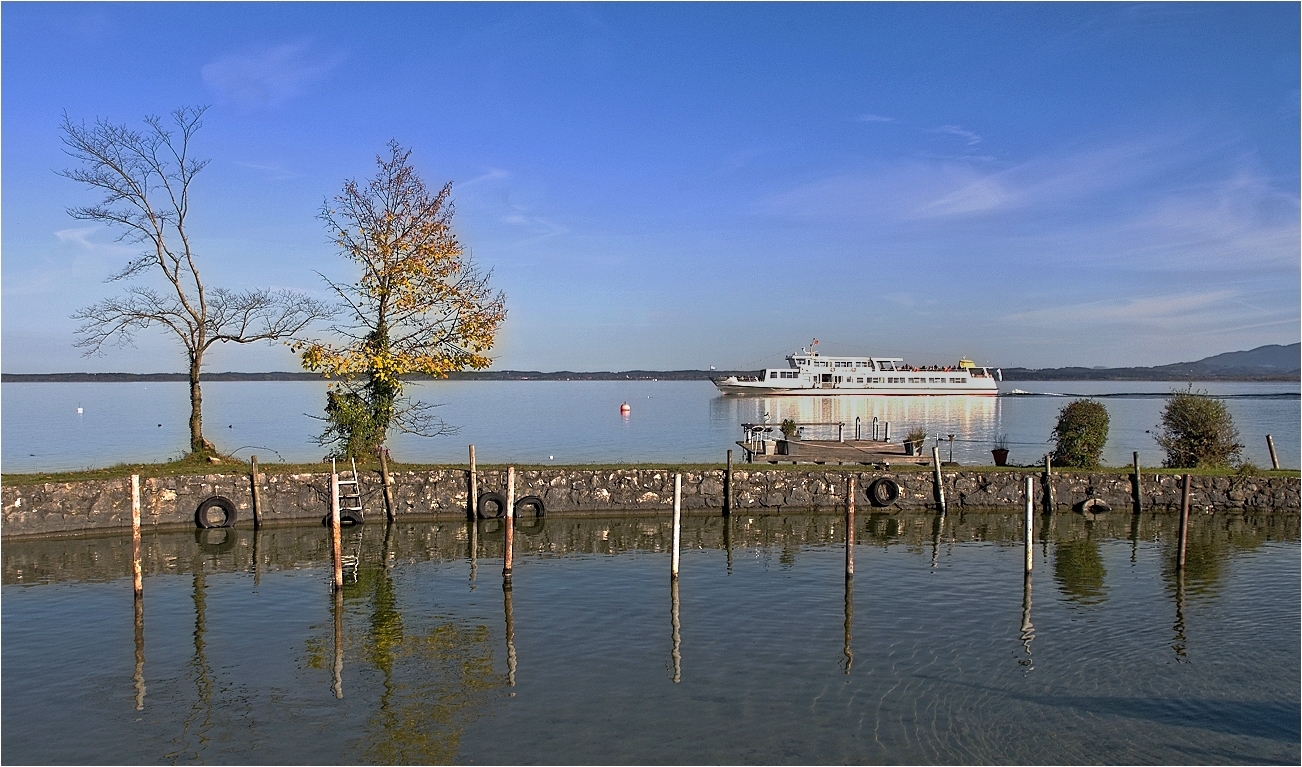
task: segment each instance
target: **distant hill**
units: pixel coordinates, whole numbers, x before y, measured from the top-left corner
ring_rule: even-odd
[[[1003,368],[1004,380],[1139,380],[1162,381],[1197,380],[1239,380],[1298,381],[1302,376],[1302,344],[1295,343],[1290,345],[1266,345],[1251,350],[1224,353],[1192,362],[1184,362],[1152,367],[1100,368],[1071,367],[1042,369]]]
[[[1246,351],[1224,353],[1200,360],[1152,367],[1106,368],[1067,367],[1043,369],[1003,368],[1003,379],[1014,381],[1050,380],[1136,380],[1143,381],[1232,380],[1296,381],[1302,378],[1302,344],[1296,343],[1287,346],[1269,345]],[[569,371],[552,372],[501,370],[460,372],[451,374],[448,380],[706,380],[733,375],[756,375],[760,371],[718,370],[688,370],[665,371],[646,370],[581,372]],[[101,373],[13,374],[5,373],[0,375],[2,382],[177,382],[189,380],[184,373],[155,373],[149,374]],[[202,381],[303,381],[322,380],[318,374],[303,372],[235,373],[237,372],[203,373]],[[405,381],[433,381],[428,375],[403,376]]]

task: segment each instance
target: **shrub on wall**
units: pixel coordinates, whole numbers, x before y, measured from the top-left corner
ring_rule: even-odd
[[[1165,468],[1196,468],[1229,466],[1239,456],[1243,446],[1238,441],[1239,433],[1223,401],[1209,397],[1205,391],[1194,391],[1191,385],[1182,391],[1174,391],[1163,410],[1156,441],[1166,451]]]
[[[1053,433],[1053,439],[1056,444],[1052,459],[1056,465],[1084,468],[1095,468],[1099,466],[1102,452],[1107,440],[1109,427],[1109,416],[1105,407],[1095,400],[1081,399],[1068,404],[1061,409]]]

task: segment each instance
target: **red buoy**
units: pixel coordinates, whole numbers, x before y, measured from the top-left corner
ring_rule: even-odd
[[[630,413],[631,409],[630,405],[625,401],[620,407],[620,412],[624,414]]]

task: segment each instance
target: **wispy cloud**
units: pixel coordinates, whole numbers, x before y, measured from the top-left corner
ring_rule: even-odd
[[[1007,315],[1003,318],[1004,322],[1050,327],[1073,326],[1098,326],[1121,324],[1127,325],[1138,324],[1168,328],[1186,325],[1190,319],[1205,317],[1207,308],[1219,305],[1226,306],[1240,294],[1234,290],[1219,290],[1185,294],[1096,301],[1065,305],[1059,305]]]
[[[933,129],[928,129],[928,132],[933,133],[953,135],[964,139],[967,145],[971,146],[982,142],[982,137],[974,132],[963,128],[957,125],[944,125]]]
[[[568,233],[570,229],[566,227],[539,216],[528,215],[522,212],[515,212],[500,218],[503,223],[526,230],[529,235],[526,241],[531,242],[560,236]]]
[[[91,249],[97,246],[95,243],[90,242],[88,238],[90,234],[96,231],[99,227],[82,227],[80,228],[73,228],[56,231],[55,236],[60,242],[76,244],[86,249]]]
[[[225,56],[202,67],[201,74],[205,83],[221,102],[230,104],[242,110],[254,111],[278,107],[306,90],[342,61],[342,54],[324,58],[312,55],[309,44],[304,41],[284,44],[249,52]]]
[[[509,178],[511,174],[508,171],[500,169],[491,169],[486,172],[469,180],[456,182],[454,188],[461,190],[478,185]]]

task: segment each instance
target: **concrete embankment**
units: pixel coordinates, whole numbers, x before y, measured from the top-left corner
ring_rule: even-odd
[[[737,468],[732,477],[733,506],[739,509],[829,509],[843,506],[848,476],[856,474],[860,509],[872,507],[866,494],[874,480],[885,476],[899,485],[899,496],[889,509],[920,510],[936,508],[936,486],[931,472],[915,472],[763,469]],[[0,491],[3,507],[1,533],[6,537],[129,528],[131,523],[130,480],[125,479],[4,486]],[[672,508],[674,471],[663,469],[560,469],[518,470],[516,496],[541,496],[550,515],[666,512]],[[195,511],[201,502],[215,494],[229,498],[237,507],[236,527],[251,526],[252,481],[249,473],[143,478],[140,485],[143,527],[193,527]],[[1298,512],[1299,477],[1194,477],[1192,503],[1194,511]],[[396,513],[400,517],[464,517],[468,506],[469,474],[466,470],[445,469],[393,473]],[[321,519],[329,510],[329,473],[260,475],[261,512],[265,524]],[[942,474],[950,508],[1021,509],[1025,472],[948,470]],[[1055,509],[1067,509],[1088,498],[1099,498],[1121,512],[1133,508],[1135,490],[1132,475],[1109,473],[1055,473],[1050,480]],[[683,506],[690,514],[723,508],[725,471],[683,471]],[[1178,511],[1182,496],[1179,476],[1145,474],[1140,494],[1144,511]],[[375,472],[360,476],[364,506],[370,519],[384,518],[382,480]],[[504,490],[506,471],[479,471],[480,493]],[[1037,508],[1043,508],[1044,476],[1036,473]]]

